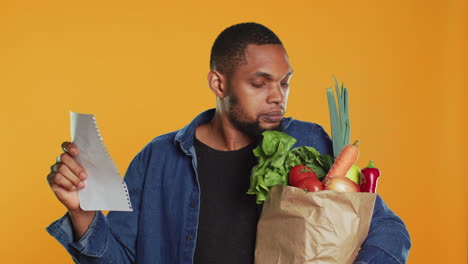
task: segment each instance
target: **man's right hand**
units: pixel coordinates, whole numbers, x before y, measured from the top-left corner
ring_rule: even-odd
[[[92,221],[95,215],[95,211],[83,211],[80,207],[80,203],[78,195],[78,190],[85,187],[85,183],[83,182],[87,177],[87,173],[74,159],[79,151],[77,146],[70,142],[63,142],[62,147],[64,153],[57,157],[56,163],[51,166],[51,171],[47,178],[49,185],[60,202],[68,209],[73,225],[75,240],[79,240],[86,231],[89,225]]]
[[[86,171],[78,165],[74,158],[79,152],[77,146],[70,142],[63,142],[62,147],[64,153],[57,157],[56,163],[51,166],[51,171],[47,178],[49,185],[60,202],[70,211],[75,211],[80,209],[80,205],[78,195],[78,189],[81,189],[85,187],[85,183],[83,181],[87,178]]]

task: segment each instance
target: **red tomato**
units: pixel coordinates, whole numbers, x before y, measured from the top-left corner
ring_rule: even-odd
[[[305,178],[298,183],[296,187],[297,187],[304,190],[308,192],[311,192],[320,191],[324,189],[324,187],[321,181],[320,181],[316,178],[309,177]]]
[[[312,171],[312,169],[304,165],[296,165],[290,170],[289,175],[289,185],[297,187],[298,183],[305,178],[309,177],[317,179],[317,175]]]

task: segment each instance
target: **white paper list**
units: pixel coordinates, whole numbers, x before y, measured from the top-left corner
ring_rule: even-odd
[[[75,158],[78,164],[86,170],[88,177],[85,181],[86,187],[78,191],[80,202],[80,207],[84,210],[99,210],[122,211],[133,211],[132,208],[129,194],[125,183],[121,177],[117,167],[112,159],[105,146],[94,116],[93,115],[70,112],[71,135],[72,141],[79,148],[79,153]]]

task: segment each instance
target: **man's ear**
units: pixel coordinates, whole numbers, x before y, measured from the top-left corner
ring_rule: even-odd
[[[216,96],[220,98],[224,98],[225,97],[227,92],[226,89],[227,85],[226,84],[226,80],[225,76],[221,73],[215,70],[211,70],[208,74],[208,78],[207,76],[209,86],[212,91]]]

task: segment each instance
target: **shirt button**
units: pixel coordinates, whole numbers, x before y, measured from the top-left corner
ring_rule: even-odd
[[[192,240],[192,236],[191,235],[187,235],[186,238],[186,240]]]
[[[196,204],[196,203],[192,201],[190,204],[191,209],[192,208],[195,208]]]

